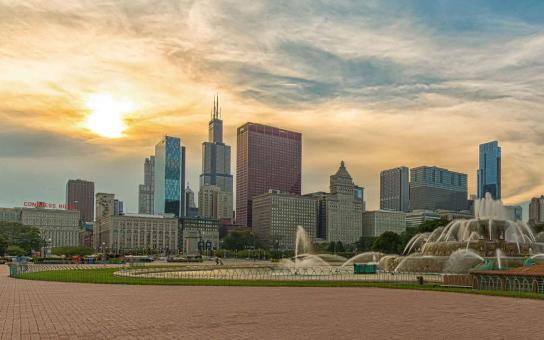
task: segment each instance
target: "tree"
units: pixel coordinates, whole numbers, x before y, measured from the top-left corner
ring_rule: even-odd
[[[8,255],[13,256],[23,256],[28,253],[22,248],[18,246],[14,245],[11,245],[7,247],[6,252]]]
[[[327,251],[331,253],[336,252],[336,244],[333,240],[332,242],[330,242],[327,248]]]
[[[7,248],[9,244],[7,238],[3,235],[0,234],[0,256],[2,256],[4,255]]]
[[[23,225],[19,223],[7,222],[0,222],[0,235],[2,235],[7,239],[8,245],[16,245],[24,249],[28,254],[33,250],[38,250],[45,244],[41,237],[38,229],[34,227],[28,226]]]
[[[408,243],[416,234],[421,233],[428,232],[432,232],[439,227],[444,227],[451,222],[443,218],[438,220],[434,220],[426,221],[421,224],[415,228],[408,228],[400,235],[401,243],[400,252],[402,252]]]
[[[340,241],[338,241],[336,245],[336,251],[339,252],[345,252],[345,248],[342,242]]]
[[[59,256],[64,255],[68,257],[75,256],[82,256],[91,255],[94,253],[94,249],[89,247],[72,247],[69,246],[65,247],[56,247],[52,249],[52,253]]]
[[[226,236],[223,240],[223,248],[231,250],[240,250],[250,248],[261,248],[265,246],[262,243],[253,233],[249,232],[232,232]]]
[[[371,247],[371,250],[391,254],[396,253],[400,253],[402,250],[402,240],[400,236],[396,233],[389,231],[385,232],[375,239]]]
[[[370,250],[371,247],[373,242],[376,239],[373,237],[366,237],[362,236],[355,244],[356,247],[358,251],[362,252]]]

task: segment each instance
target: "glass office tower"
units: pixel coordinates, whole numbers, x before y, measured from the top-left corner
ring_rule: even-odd
[[[185,196],[184,192],[185,184],[185,147],[182,146],[179,138],[175,137],[166,136],[155,146],[155,159],[154,214],[173,214],[178,217],[184,216],[185,204]]]
[[[477,173],[478,187],[478,198],[484,198],[486,193],[490,193],[495,200],[501,199],[501,148],[499,146],[497,141],[487,143],[479,145],[479,169]]]

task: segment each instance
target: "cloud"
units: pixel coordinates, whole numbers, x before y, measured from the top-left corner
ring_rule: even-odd
[[[508,202],[526,200],[544,189],[543,179],[538,170],[544,165],[542,148],[544,59],[544,20],[541,15],[543,5],[537,2],[411,1],[400,3],[392,1],[253,1],[242,6],[236,1],[138,1],[101,1],[87,2],[9,2],[0,4],[0,118],[6,125],[0,135],[0,156],[23,166],[23,158],[51,156],[58,171],[63,171],[62,161],[83,154],[79,164],[114,169],[120,157],[129,158],[135,164],[153,151],[153,147],[163,134],[179,135],[189,149],[189,182],[197,183],[200,170],[200,145],[206,136],[211,97],[219,91],[224,114],[226,140],[235,147],[235,128],[247,121],[261,122],[302,131],[304,138],[304,190],[326,190],[329,176],[343,158],[357,182],[368,189],[369,208],[376,208],[379,170],[400,165],[437,165],[469,173],[470,191],[475,191],[474,176],[477,163],[477,143],[500,138],[504,153],[504,193]],[[101,140],[80,127],[88,111],[84,99],[95,93],[106,93],[134,104],[138,108],[127,117],[127,136],[118,140]],[[129,205],[135,207],[136,197],[126,188],[139,184],[122,182],[121,188]],[[140,178],[141,166],[135,166],[125,178]],[[96,172],[96,180],[109,183],[111,174]]]

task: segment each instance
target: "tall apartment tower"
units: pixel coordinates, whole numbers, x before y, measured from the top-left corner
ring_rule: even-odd
[[[478,198],[485,198],[486,193],[490,193],[493,198],[497,200],[501,199],[501,148],[499,146],[497,141],[487,143],[479,145],[479,168],[477,172],[477,178]]]
[[[544,223],[544,196],[539,196],[541,197],[536,197],[532,198],[529,207],[529,224],[534,226],[540,224]]]
[[[66,202],[68,206],[73,206],[80,211],[80,218],[82,222],[90,222],[94,221],[94,191],[95,189],[94,182],[78,179],[76,180],[68,180],[66,187]]]
[[[354,192],[358,186],[354,184],[353,180],[345,166],[344,160],[342,161],[336,173],[330,176],[330,193],[327,197],[326,202],[326,237],[327,241],[340,241],[344,243],[354,243],[362,236],[362,224],[363,202],[354,196]]]
[[[209,211],[209,213],[201,216],[206,217],[227,216],[226,218],[232,219],[233,183],[233,177],[231,173],[231,147],[223,142],[223,122],[221,119],[221,111],[218,96],[215,96],[208,131],[208,141],[202,144],[202,173],[200,176],[200,190],[207,191],[204,196],[208,196],[209,187],[213,187],[213,191],[219,190],[222,198],[226,205],[222,206],[222,210],[227,210],[228,212]],[[208,211],[208,207],[205,207],[202,211]],[[202,196],[199,192],[199,197]]]
[[[176,137],[166,136],[155,146],[154,197],[154,214],[172,214],[178,217],[185,216],[185,163],[185,147],[181,145],[181,140]]]
[[[380,210],[388,210],[408,212],[409,210],[409,169],[404,166],[393,168],[394,169],[385,170],[380,173]]]
[[[144,164],[144,184],[139,185],[139,203],[138,210],[139,214],[154,214],[154,179],[155,157],[151,156],[146,158]]]
[[[277,190],[281,192],[301,195],[301,169],[302,137],[301,133],[286,130],[264,125],[248,122],[237,129],[237,151],[236,220],[237,224],[252,226],[252,203],[253,197],[266,193],[270,190]]]
[[[100,237],[103,223],[104,219],[111,216],[115,216],[115,195],[110,193],[96,193],[96,221],[93,227],[93,248],[98,249],[102,246],[102,241]]]
[[[442,168],[431,166],[423,166],[410,169],[410,208],[413,210],[442,210],[459,211],[468,209],[467,190],[467,175],[462,173],[454,172]]]

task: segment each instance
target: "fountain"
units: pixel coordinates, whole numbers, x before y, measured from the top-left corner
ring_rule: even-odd
[[[544,249],[544,244],[538,241],[544,240],[544,236],[539,235],[535,236],[527,224],[521,221],[506,220],[506,211],[500,200],[495,200],[487,193],[485,198],[475,201],[475,218],[466,220],[454,220],[446,226],[435,229],[432,233],[423,233],[415,235],[407,244],[402,255],[404,256],[398,263],[394,271],[403,272],[449,272],[467,271],[487,258],[499,268],[522,265],[524,260],[535,250],[541,253]],[[378,268],[385,270],[385,264]]]
[[[351,265],[359,263],[364,263],[377,264],[379,260],[385,256],[385,254],[384,253],[378,252],[363,252],[365,253],[358,254],[347,260],[341,265],[341,267],[345,267]]]

